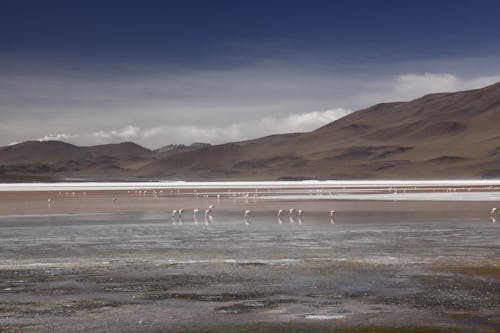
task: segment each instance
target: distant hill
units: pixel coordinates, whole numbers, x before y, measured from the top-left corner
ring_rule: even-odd
[[[216,145],[167,146],[156,151],[151,151],[132,143],[87,147],[80,147],[60,142],[27,142],[0,149],[0,180],[7,175],[29,177],[61,177],[70,176],[93,177],[110,175],[109,168],[115,168],[111,174],[122,179],[323,179],[355,179],[482,178],[500,178],[500,83],[480,89],[460,92],[432,94],[407,102],[383,103],[358,111],[311,132],[274,135],[252,140]],[[89,167],[67,168],[69,161],[90,161]],[[109,156],[113,163],[99,163],[99,157]]]

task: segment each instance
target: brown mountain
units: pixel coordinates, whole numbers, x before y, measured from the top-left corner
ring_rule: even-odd
[[[18,144],[0,148],[0,179],[10,180],[40,177],[46,179],[65,177],[102,178],[118,178],[127,177],[126,173],[140,167],[156,158],[156,154],[152,151],[131,142],[83,147],[57,141],[29,141]]]
[[[171,151],[166,155],[143,148],[120,146],[126,144],[89,147],[78,147],[62,143],[37,143],[29,142],[3,148],[0,152],[0,164],[4,165],[0,172],[13,173],[12,164],[17,164],[17,175],[36,175],[31,171],[18,171],[40,162],[50,170],[38,173],[44,176],[91,176],[107,174],[101,170],[106,164],[98,163],[98,156],[110,156],[114,170],[113,175],[120,178],[205,179],[299,179],[307,178],[330,179],[363,178],[473,178],[500,177],[500,83],[480,89],[453,93],[431,94],[409,102],[383,103],[351,114],[312,132],[275,135],[258,139],[212,146],[201,146],[194,149],[182,149]],[[76,161],[92,161],[97,163],[88,168],[52,170],[54,165],[67,164],[69,159]]]
[[[309,133],[277,135],[242,142],[220,145],[198,151],[181,153],[171,158],[154,161],[138,171],[137,175],[200,178],[274,179],[281,178],[461,178],[495,177],[500,176],[500,83],[485,88],[462,92],[433,94],[408,102],[383,103],[354,113]]]

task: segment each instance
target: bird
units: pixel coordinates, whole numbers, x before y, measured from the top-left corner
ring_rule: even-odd
[[[193,211],[193,215],[196,215],[199,211],[199,209],[194,209]]]
[[[178,210],[178,213],[179,217],[182,217],[182,215],[184,211],[185,210],[181,208],[181,209]]]
[[[301,208],[300,210],[299,208],[298,213],[299,218],[301,218],[303,214],[303,210]]]
[[[175,210],[172,210],[171,216],[174,217],[177,215],[178,211],[174,209]]]
[[[206,209],[205,212],[205,217],[210,216],[211,216],[212,212],[211,209]]]
[[[284,209],[280,209],[278,212],[278,218],[281,216],[284,211],[282,210]]]
[[[213,209],[214,207],[214,205],[212,204],[208,206],[208,209]]]
[[[496,206],[494,209],[493,207],[490,213],[491,216],[493,216],[499,213],[499,210]]]
[[[246,210],[244,214],[244,220],[245,224],[249,225],[250,223],[249,224],[249,219],[251,211],[250,210]]]
[[[336,212],[335,210],[331,210],[330,213],[330,218],[333,218]]]
[[[290,216],[294,214],[293,213],[295,212],[295,209],[294,208],[290,208],[289,213]]]

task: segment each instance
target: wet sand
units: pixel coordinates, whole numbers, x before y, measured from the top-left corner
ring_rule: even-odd
[[[462,332],[496,332],[500,330],[500,228],[488,217],[493,202],[379,201],[304,200],[265,200],[265,194],[242,190],[194,192],[190,190],[142,194],[120,191],[52,192],[0,192],[0,331],[5,332],[220,332],[258,331],[267,332],[351,332],[379,328],[374,331],[407,332],[455,331]],[[296,207],[304,210],[304,217],[278,220],[275,210]],[[201,213],[196,221],[189,210],[206,208],[210,203],[215,205],[213,218],[206,221]],[[182,208],[187,209],[182,220],[170,217],[170,210]],[[241,213],[247,209],[253,210],[251,220],[244,220]],[[328,220],[329,209],[337,210],[335,221]]]

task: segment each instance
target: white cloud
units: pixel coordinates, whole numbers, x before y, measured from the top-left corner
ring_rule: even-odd
[[[399,75],[394,90],[398,94],[405,96],[411,96],[418,97],[424,94],[442,92],[451,92],[479,88],[495,83],[500,81],[500,76],[482,76],[470,79],[464,79],[450,73],[425,73],[421,74],[411,73]]]
[[[324,111],[316,111],[305,113],[291,114],[283,118],[271,117],[266,117],[255,124],[252,124],[256,127],[253,129],[267,132],[266,134],[294,132],[302,132],[314,130],[326,124],[336,120],[352,112],[353,111],[340,108],[333,109]]]
[[[80,137],[78,136],[80,135],[72,134],[58,133],[60,134],[49,134],[39,138],[34,139],[34,140],[39,141],[54,141],[52,140],[59,141],[65,141]]]
[[[426,72],[422,73],[407,73],[394,76],[380,80],[369,82],[366,92],[363,92],[354,97],[367,107],[381,102],[402,101],[406,101],[415,99],[427,94],[436,93],[460,91],[481,88],[493,84],[500,81],[500,75],[485,76],[481,76],[470,78],[463,78],[450,73],[435,73]]]
[[[242,139],[241,130],[241,125],[237,124],[230,124],[232,125],[213,127],[215,126],[208,126],[184,125],[172,126],[166,125],[153,127],[142,132],[142,137],[147,141],[151,142],[155,146],[160,146],[172,143],[176,144],[181,143],[188,144],[194,142],[199,142],[220,143],[230,141],[238,140]]]
[[[115,130],[106,130],[108,131],[100,130],[92,133],[92,136],[98,140],[128,140],[139,137],[140,132],[140,128],[136,126],[128,125],[121,129]]]
[[[294,132],[301,132],[310,131],[340,118],[350,113],[352,111],[340,108],[323,111],[317,111],[305,113],[292,114],[281,117],[265,117],[259,120],[248,121],[222,126],[196,126],[192,125],[188,126],[159,126],[148,129],[141,133],[142,138],[149,142],[155,142],[157,147],[169,143],[180,143],[189,144],[193,142],[198,142],[221,143],[255,138],[272,134]]]
[[[422,94],[437,92],[455,91],[458,84],[459,86],[460,81],[456,76],[448,73],[425,73],[421,74],[411,73],[403,74],[398,77],[394,89],[395,93],[401,96],[418,96]]]

